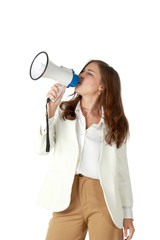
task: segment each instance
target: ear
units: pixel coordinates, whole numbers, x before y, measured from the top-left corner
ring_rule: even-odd
[[[99,91],[103,91],[104,89],[103,85],[100,85],[99,87]]]

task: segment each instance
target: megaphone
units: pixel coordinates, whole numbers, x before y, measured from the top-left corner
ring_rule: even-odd
[[[43,52],[38,53],[33,60],[30,67],[30,76],[32,80],[37,80],[41,78],[41,77],[53,79],[53,80],[57,81],[63,86],[59,86],[59,91],[55,100],[49,99],[47,101],[52,100],[52,102],[56,101],[57,97],[58,98],[62,91],[64,86],[68,87],[66,88],[73,87],[74,87],[79,83],[80,79],[78,75],[76,75],[73,69],[69,69],[63,66],[58,66],[51,61],[49,59],[48,55],[45,51],[41,51]]]
[[[58,86],[59,90],[59,91],[56,98],[53,100],[49,98],[47,98],[46,108],[47,110],[47,103],[51,100],[53,103],[58,98],[62,91],[64,86],[67,86],[67,88],[71,87],[75,87],[79,83],[80,79],[78,75],[76,75],[73,69],[69,69],[63,66],[58,66],[49,60],[48,54],[44,51],[38,53],[33,60],[30,67],[30,75],[31,79],[36,80],[37,80],[42,77],[47,78],[53,79],[54,80],[61,84],[61,86]],[[50,149],[49,132],[48,113],[46,113],[47,134],[46,137],[46,152],[49,152]]]

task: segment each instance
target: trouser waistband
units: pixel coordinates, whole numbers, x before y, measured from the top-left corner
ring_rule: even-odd
[[[83,177],[84,175],[83,176],[80,172],[79,174],[74,174],[79,177]]]

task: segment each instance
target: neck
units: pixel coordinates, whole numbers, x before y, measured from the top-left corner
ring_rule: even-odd
[[[97,100],[98,99],[87,99],[83,97],[82,98],[80,102],[80,104],[83,115],[87,117],[92,116],[96,116],[101,112],[101,108]]]

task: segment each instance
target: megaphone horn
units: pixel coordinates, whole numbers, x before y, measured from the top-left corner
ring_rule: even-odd
[[[38,53],[33,60],[30,67],[30,76],[33,80],[37,80],[42,77],[47,78],[53,79],[57,81],[61,84],[69,87],[68,85],[72,86],[72,87],[76,86],[79,82],[79,76],[76,75],[72,69],[69,69],[63,66],[60,67],[55,64],[51,61],[50,61],[47,53],[43,51],[39,53]],[[73,83],[72,81],[72,80],[74,80]],[[72,84],[69,83],[71,83],[72,82]],[[74,76],[74,79],[73,78]]]

